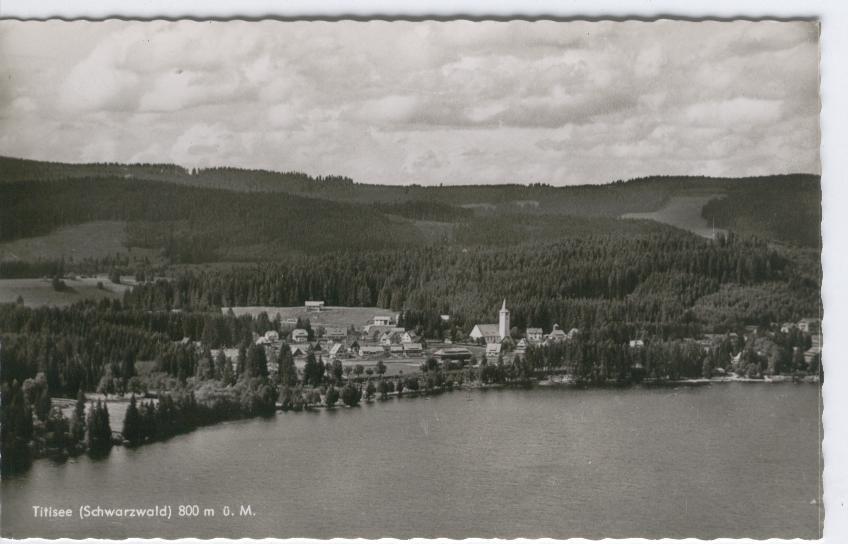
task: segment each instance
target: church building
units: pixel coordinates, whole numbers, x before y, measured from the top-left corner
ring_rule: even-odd
[[[510,313],[506,306],[506,302],[504,299],[502,307],[499,312],[499,322],[496,324],[476,324],[470,333],[470,337],[476,341],[482,339],[488,344],[495,343],[499,343],[510,334]]]

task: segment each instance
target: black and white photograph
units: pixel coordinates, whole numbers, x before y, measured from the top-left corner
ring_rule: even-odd
[[[823,361],[820,21],[814,19],[543,19],[107,20],[0,20],[0,353],[2,474],[0,536],[11,539],[238,538],[688,538],[821,539],[824,513],[822,386],[832,361]]]

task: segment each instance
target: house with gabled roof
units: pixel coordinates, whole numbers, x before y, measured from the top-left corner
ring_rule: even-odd
[[[361,346],[359,350],[360,357],[371,357],[384,355],[387,351],[381,346]]]
[[[821,319],[812,317],[807,317],[800,319],[797,325],[799,330],[811,334],[819,334],[821,331]]]
[[[472,352],[466,348],[462,347],[447,347],[436,351],[433,355],[437,358],[443,361],[465,361],[470,360],[473,356]]]
[[[535,343],[543,341],[543,332],[541,328],[534,327],[530,327],[526,329],[526,334],[525,336],[528,342]]]
[[[499,341],[498,324],[476,324],[469,335],[473,340],[478,341],[483,340],[487,343],[494,343]]]
[[[331,347],[329,351],[329,356],[334,358],[344,356],[346,353],[346,349],[343,343],[334,343]]]
[[[546,342],[551,343],[561,342],[568,339],[568,335],[562,330],[558,324],[554,324],[551,333],[548,334],[546,338]]]
[[[400,342],[404,344],[412,343],[416,343],[420,340],[420,336],[415,332],[410,330],[411,331],[406,331],[401,335]]]
[[[421,343],[404,343],[402,346],[405,355],[410,356],[417,356],[423,354],[423,348]]]
[[[392,345],[401,344],[401,337],[400,333],[394,332],[384,332],[381,336],[379,341],[381,345],[387,347]]]
[[[347,331],[344,327],[334,326],[326,326],[324,329],[324,337],[333,340],[339,341],[343,340],[347,338]]]
[[[325,304],[324,301],[314,301],[307,300],[305,303],[305,308],[307,312],[319,312],[324,309]]]
[[[291,353],[293,357],[306,357],[311,348],[310,348],[309,344],[290,344],[289,347]]]

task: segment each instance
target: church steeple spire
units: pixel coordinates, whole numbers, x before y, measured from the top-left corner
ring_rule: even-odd
[[[506,306],[506,300],[504,299],[502,306],[499,312],[499,323],[498,325],[499,341],[501,341],[509,335],[510,331],[510,313]]]

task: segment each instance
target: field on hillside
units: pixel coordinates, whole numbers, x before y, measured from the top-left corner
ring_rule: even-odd
[[[120,298],[124,291],[130,288],[130,277],[125,277],[121,285],[112,284],[106,276],[83,277],[72,279],[62,279],[68,288],[59,292],[52,288],[51,280],[46,278],[22,279],[0,279],[0,303],[6,303],[15,302],[19,296],[23,298],[24,304],[29,307],[48,306],[66,306],[84,299]],[[98,281],[103,283],[104,289],[97,288]]]
[[[702,208],[708,202],[724,195],[720,194],[709,194],[705,195],[685,195],[673,196],[659,209],[653,212],[639,213],[629,213],[621,215],[621,219],[647,219],[666,224],[686,230],[703,237],[708,238],[713,238],[713,229],[711,224],[702,217]],[[716,229],[715,233],[724,233],[724,229]]]
[[[138,248],[127,248],[127,223],[123,221],[93,221],[75,225],[63,226],[45,235],[19,239],[0,243],[0,260],[18,260],[30,262],[41,260],[58,260],[63,258],[67,261],[80,261],[86,259],[100,259],[108,257],[114,257],[118,254],[129,255],[131,260],[148,258],[154,261],[158,258],[158,250]]]
[[[288,307],[256,306],[249,307],[232,307],[233,312],[238,316],[248,314],[255,317],[264,311],[272,321],[278,314],[281,320],[289,318],[308,318],[312,326],[323,325],[346,326],[353,325],[359,329],[371,322],[374,316],[378,315],[395,317],[397,313],[390,310],[376,307],[327,307],[320,312],[307,312],[304,306]],[[221,312],[227,313],[230,308],[224,307]]]
[[[0,243],[0,260],[21,260],[28,261],[57,259],[61,258],[79,260],[90,258],[100,258],[126,252],[126,221],[97,221],[62,227],[49,234]]]

